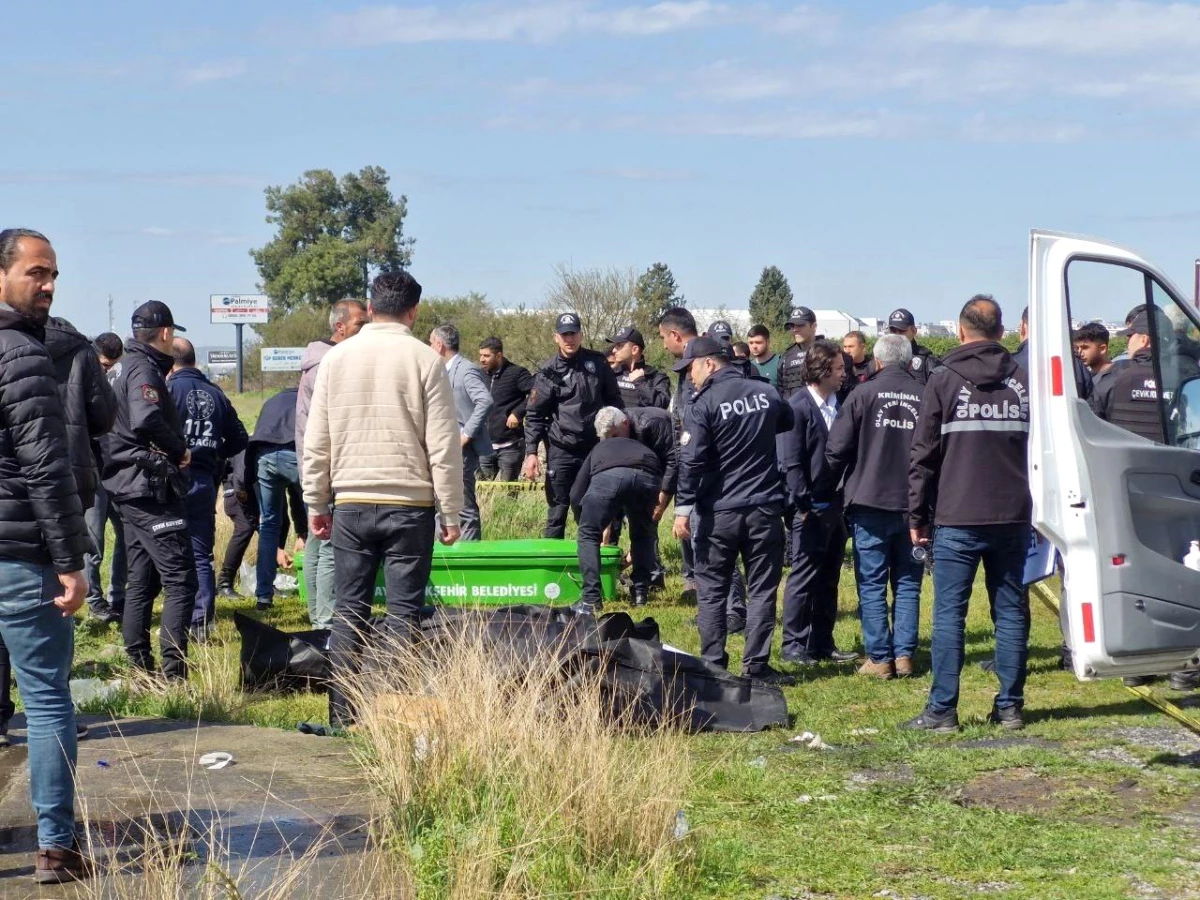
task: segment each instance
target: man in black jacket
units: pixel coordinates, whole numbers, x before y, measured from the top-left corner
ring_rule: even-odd
[[[544,537],[563,538],[570,502],[570,490],[585,459],[597,442],[594,425],[595,414],[605,406],[624,407],[615,377],[603,355],[583,347],[580,318],[574,313],[568,312],[558,315],[555,325],[555,342],[559,349],[558,355],[541,366],[536,376],[525,420],[525,461],[522,475],[534,482],[542,472],[537,450],[544,441],[547,446],[545,491],[549,508]]]
[[[503,343],[499,337],[489,337],[480,343],[478,358],[487,380],[494,403],[488,414],[488,428],[493,452],[480,457],[480,474],[484,479],[514,482],[518,480],[524,453],[524,437],[522,425],[534,379],[527,369],[510,361],[504,356]]]
[[[279,545],[280,534],[283,529],[288,497],[301,493],[295,438],[295,422],[298,388],[288,388],[274,395],[263,405],[245,456],[246,480],[256,490],[260,515],[258,551],[256,570],[256,610],[265,611],[273,606],[275,580],[280,560],[270,551]],[[299,544],[308,536],[306,531],[297,535]]]
[[[83,604],[87,586],[82,571],[88,540],[53,364],[43,344],[58,271],[54,252],[47,238],[31,230],[13,229],[0,232],[0,635],[8,648],[27,716],[30,791],[37,816],[36,882],[59,883],[87,877],[92,868],[80,855],[74,829],[74,784],[77,743],[69,683],[73,654],[73,615]]]
[[[596,414],[595,425],[599,442],[586,459],[577,476],[571,491],[571,503],[578,521],[578,557],[583,584],[580,601],[573,607],[577,612],[592,615],[602,607],[600,545],[605,527],[624,516],[629,518],[632,559],[633,605],[642,606],[646,604],[654,555],[654,512],[661,485],[663,465],[657,454],[641,442],[630,438],[630,422],[625,413],[613,407],[605,407]]]
[[[610,340],[613,346],[613,357],[617,365],[617,384],[626,408],[641,407],[654,407],[668,409],[671,397],[671,387],[668,375],[646,364],[644,359],[645,343],[642,333],[631,325],[618,331]]]
[[[855,570],[866,659],[858,673],[883,678],[911,676],[916,648],[923,567],[914,557],[906,515],[908,498],[907,471],[913,434],[919,417],[924,387],[907,371],[911,356],[911,343],[902,336],[888,334],[876,341],[873,363],[876,370],[870,379],[855,389],[837,415],[826,445],[823,490],[831,491],[844,479],[844,502],[853,531]],[[895,605],[890,616],[886,594],[891,583]]]
[[[226,395],[197,368],[195,348],[187,339],[176,337],[173,343],[174,368],[167,385],[179,416],[183,420],[185,439],[192,456],[189,468],[190,488],[185,501],[189,533],[197,572],[199,589],[190,622],[190,635],[193,640],[206,641],[215,619],[215,598],[216,590],[213,555],[215,532],[217,485],[227,460],[246,450],[249,435]]]
[[[923,385],[927,382],[929,377],[940,365],[938,358],[927,348],[916,343],[917,329],[914,315],[908,309],[898,308],[889,315],[888,324],[888,333],[900,335],[910,342],[912,350],[912,359],[909,365],[910,374]]]
[[[85,569],[89,585],[87,602],[91,615],[105,624],[120,624],[124,607],[127,573],[127,558],[123,527],[115,504],[111,501],[100,480],[100,471],[103,465],[100,439],[92,441],[92,451],[96,466],[95,499],[93,504],[84,511],[92,547],[85,559]],[[111,384],[121,372],[120,360],[124,353],[123,344],[119,336],[110,331],[97,336],[91,345],[111,394]],[[104,595],[101,567],[106,550],[106,527],[110,522],[114,530],[108,597]],[[116,394],[112,394],[114,422],[116,411]]]
[[[129,579],[123,621],[125,649],[134,665],[151,672],[154,663],[150,640],[153,603],[161,585],[166,594],[161,617],[160,638],[163,674],[170,680],[186,681],[188,629],[198,590],[198,580],[187,525],[185,501],[188,491],[187,468],[191,460],[182,425],[165,380],[174,362],[170,353],[177,326],[168,306],[158,301],[149,301],[136,309],[132,318],[133,339],[127,343],[121,372],[113,384],[117,399],[117,417],[113,429],[103,440],[103,485],[118,507],[124,527],[129,561]]]
[[[781,576],[784,540],[781,517],[784,494],[776,451],[776,435],[792,427],[792,412],[769,384],[744,377],[732,367],[719,343],[707,337],[692,339],[675,371],[688,371],[697,391],[688,409],[680,439],[679,481],[673,533],[679,540],[693,539],[699,595],[698,623],[704,660],[726,667],[727,599],[739,555],[745,565],[747,588],[746,645],[743,657],[743,674],[778,684],[793,684],[794,679],[769,667],[769,655],[775,620],[776,594]],[[695,532],[692,525],[693,507],[695,512]]]
[[[842,338],[842,350],[849,358],[851,365],[848,373],[852,378],[855,385],[861,384],[869,379],[876,370],[872,353],[867,350],[866,337],[862,331],[850,331]]]
[[[804,358],[817,337],[817,322],[815,314],[811,309],[801,306],[793,309],[786,325],[793,336],[793,344],[782,354],[777,372],[777,386],[782,399],[789,400],[793,394],[802,389],[805,385]]]
[[[946,733],[958,729],[959,681],[964,658],[965,619],[977,569],[982,561],[992,601],[995,630],[995,672],[1001,685],[988,720],[1010,729],[1022,728],[1030,617],[1028,597],[1023,590],[1024,567],[1030,540],[1032,506],[1027,475],[1029,400],[1027,376],[998,341],[1004,333],[1000,307],[991,297],[980,295],[967,302],[959,316],[959,346],[947,354],[928,381],[912,444],[909,474],[909,534],[914,544],[929,546],[931,526],[937,526],[933,538],[934,619],[932,648],[933,682],[925,710],[902,727]]]
[[[837,611],[839,581],[846,539],[841,492],[837,484],[825,478],[825,453],[828,437],[838,410],[837,393],[845,378],[845,360],[841,349],[831,341],[819,339],[809,348],[804,361],[805,388],[793,394],[789,402],[795,423],[783,442],[783,467],[794,515],[791,531],[791,569],[784,591],[782,660],[808,666],[824,659],[842,663],[857,658],[857,653],[837,649],[833,634]]]

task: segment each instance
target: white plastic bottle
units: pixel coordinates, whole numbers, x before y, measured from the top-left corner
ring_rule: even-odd
[[[1200,540],[1193,540],[1190,544],[1190,548],[1183,560],[1184,565],[1193,570],[1200,571]]]

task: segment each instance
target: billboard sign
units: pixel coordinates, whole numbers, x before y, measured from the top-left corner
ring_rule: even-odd
[[[270,308],[268,295],[259,295],[213,294],[210,298],[211,324],[264,324],[268,322]]]
[[[208,365],[232,365],[236,364],[238,355],[236,350],[209,350],[207,354]]]
[[[263,347],[261,351],[261,368],[263,372],[292,372],[301,370],[301,364],[305,348],[301,347],[268,348]]]

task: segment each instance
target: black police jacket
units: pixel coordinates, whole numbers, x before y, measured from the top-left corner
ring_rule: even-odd
[[[669,496],[675,495],[678,477],[678,444],[676,430],[669,411],[653,407],[633,407],[625,410],[631,424],[631,436],[652,450],[662,463],[663,469],[660,491]]]
[[[493,400],[493,404],[488,413],[488,432],[493,446],[508,444],[523,440],[523,428],[521,422],[526,414],[529,395],[533,387],[534,378],[528,370],[506,359],[495,373],[485,373]],[[509,415],[515,415],[518,420],[518,427],[510,428],[506,425]]]
[[[896,512],[906,512],[908,502],[908,484],[907,477],[912,441],[921,408],[925,388],[905,367],[886,366],[854,390],[839,411],[828,437],[825,454],[825,480],[821,488],[827,491],[842,482],[845,506],[860,506]]]
[[[788,400],[805,386],[804,363],[810,345],[803,346],[794,343],[782,354],[777,375],[777,385],[781,399]],[[845,370],[842,385],[837,394],[839,403],[845,400],[858,382],[854,374],[854,363],[849,355],[842,351]],[[824,340],[823,336],[818,335],[814,340]]]
[[[909,522],[911,528],[925,528],[931,524],[965,527],[987,525],[1029,523],[1032,511],[1027,472],[1027,450],[1029,427],[1029,400],[1027,376],[1001,344],[991,341],[976,341],[956,347],[943,358],[941,367],[929,377],[913,439],[909,473]]]
[[[1118,372],[1107,395],[1107,403],[1100,417],[1130,432],[1160,444],[1166,443],[1159,404],[1159,389],[1151,350],[1142,350],[1134,355]]]
[[[680,439],[679,481],[676,502],[676,515],[686,515],[694,508],[702,513],[751,507],[783,502],[784,494],[776,447],[776,435],[789,430],[793,423],[793,413],[773,387],[763,381],[747,379],[731,366],[726,366],[712,375],[696,393],[688,409]]]
[[[672,392],[669,377],[663,372],[644,364],[640,367],[643,374],[638,380],[631,379],[629,372],[623,372],[617,376],[617,385],[626,408],[639,407],[654,407],[665,409],[669,407]]]
[[[84,522],[83,511],[72,467],[65,422],[53,364],[43,344],[45,332],[6,304],[0,302],[0,557],[42,564],[52,564],[58,573],[81,571],[90,542]]]
[[[926,385],[931,374],[941,366],[941,360],[927,348],[919,344],[915,341],[911,341],[912,353],[912,359],[908,368],[909,373],[922,385]]]
[[[525,419],[525,454],[535,453],[542,442],[581,457],[586,455],[597,442],[594,427],[595,414],[605,406],[625,408],[614,376],[603,354],[582,347],[572,358],[566,359],[560,354],[542,365],[536,375]]]
[[[197,369],[189,368],[174,373],[168,380],[168,389],[182,421],[185,439],[192,454],[189,470],[192,474],[203,473],[209,475],[215,481],[220,480],[227,460],[231,459],[246,449],[249,439],[245,428],[225,394]]]
[[[160,478],[162,459],[177,468],[187,450],[181,421],[164,379],[174,363],[172,357],[138,341],[130,340],[126,344],[120,373],[112,383],[117,402],[117,415],[113,428],[102,440],[102,481],[106,491],[118,500],[155,497],[158,492],[154,482]]]
[[[112,428],[116,414],[115,396],[90,341],[65,319],[52,318],[47,322],[45,346],[54,364],[67,432],[68,450],[84,511],[94,505],[99,479],[98,440]]]

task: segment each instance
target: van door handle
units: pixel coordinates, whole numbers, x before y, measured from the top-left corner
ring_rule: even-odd
[[[1190,476],[1190,480],[1193,485],[1200,486],[1200,469],[1196,470],[1193,470]]]

